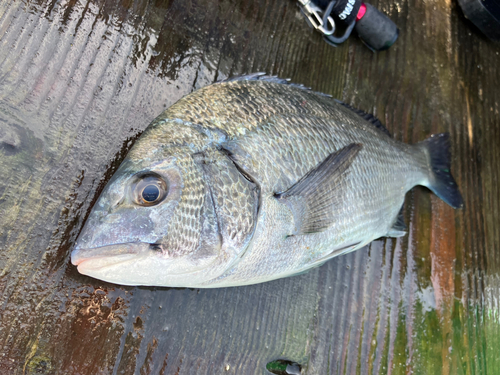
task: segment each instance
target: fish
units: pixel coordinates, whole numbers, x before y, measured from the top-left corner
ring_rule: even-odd
[[[453,208],[462,208],[463,200],[450,170],[451,157],[449,133],[436,134],[413,145],[395,140],[375,117],[336,100],[329,96],[276,77],[258,73],[225,80],[197,90],[181,99],[158,116],[139,137],[100,195],[80,233],[71,254],[71,261],[81,274],[117,284],[174,287],[213,288],[254,284],[304,273],[334,257],[359,249],[381,237],[402,237],[406,232],[402,209],[406,193],[417,185],[425,186]]]

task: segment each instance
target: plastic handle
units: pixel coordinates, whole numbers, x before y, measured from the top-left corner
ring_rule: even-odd
[[[362,40],[369,48],[375,51],[382,51],[388,49],[397,40],[399,33],[397,26],[384,14],[368,3],[365,3],[366,10],[363,16],[356,22],[355,29]]]

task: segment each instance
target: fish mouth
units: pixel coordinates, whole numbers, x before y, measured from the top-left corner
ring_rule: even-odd
[[[124,243],[101,246],[93,248],[81,248],[77,245],[71,254],[71,263],[78,267],[78,273],[104,281],[122,285],[149,285],[175,287],[185,287],[190,284],[197,285],[193,278],[206,276],[211,265],[215,260],[211,259],[209,263],[203,264],[203,268],[191,269],[193,262],[189,259],[174,259],[162,253],[160,244],[144,243]]]
[[[78,272],[86,274],[85,270],[90,269],[95,270],[103,268],[136,259],[142,255],[146,255],[149,253],[151,244],[145,243],[123,243],[121,244],[109,245],[93,248],[75,248],[71,254],[71,263],[78,267]]]

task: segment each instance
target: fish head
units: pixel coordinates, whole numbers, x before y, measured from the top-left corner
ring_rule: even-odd
[[[131,151],[104,189],[92,210],[78,238],[71,256],[72,263],[77,266],[80,273],[103,280],[124,285],[150,285],[180,287],[195,286],[222,273],[226,269],[225,264],[230,261],[227,256],[221,253],[221,237],[212,197],[201,167],[190,147],[151,147],[144,152],[140,142]]]

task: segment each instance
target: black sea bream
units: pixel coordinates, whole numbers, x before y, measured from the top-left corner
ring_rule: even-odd
[[[330,258],[358,249],[382,236],[398,237],[404,235],[404,225],[399,215],[406,192],[416,185],[425,185],[453,208],[462,207],[462,199],[450,171],[448,134],[438,134],[412,146],[392,139],[376,119],[323,95],[272,77],[255,74],[210,85],[183,98],[156,118],[137,141],[102,193],[91,213],[72,253],[72,261],[81,273],[118,284],[208,288],[254,284],[297,274],[322,264]]]

